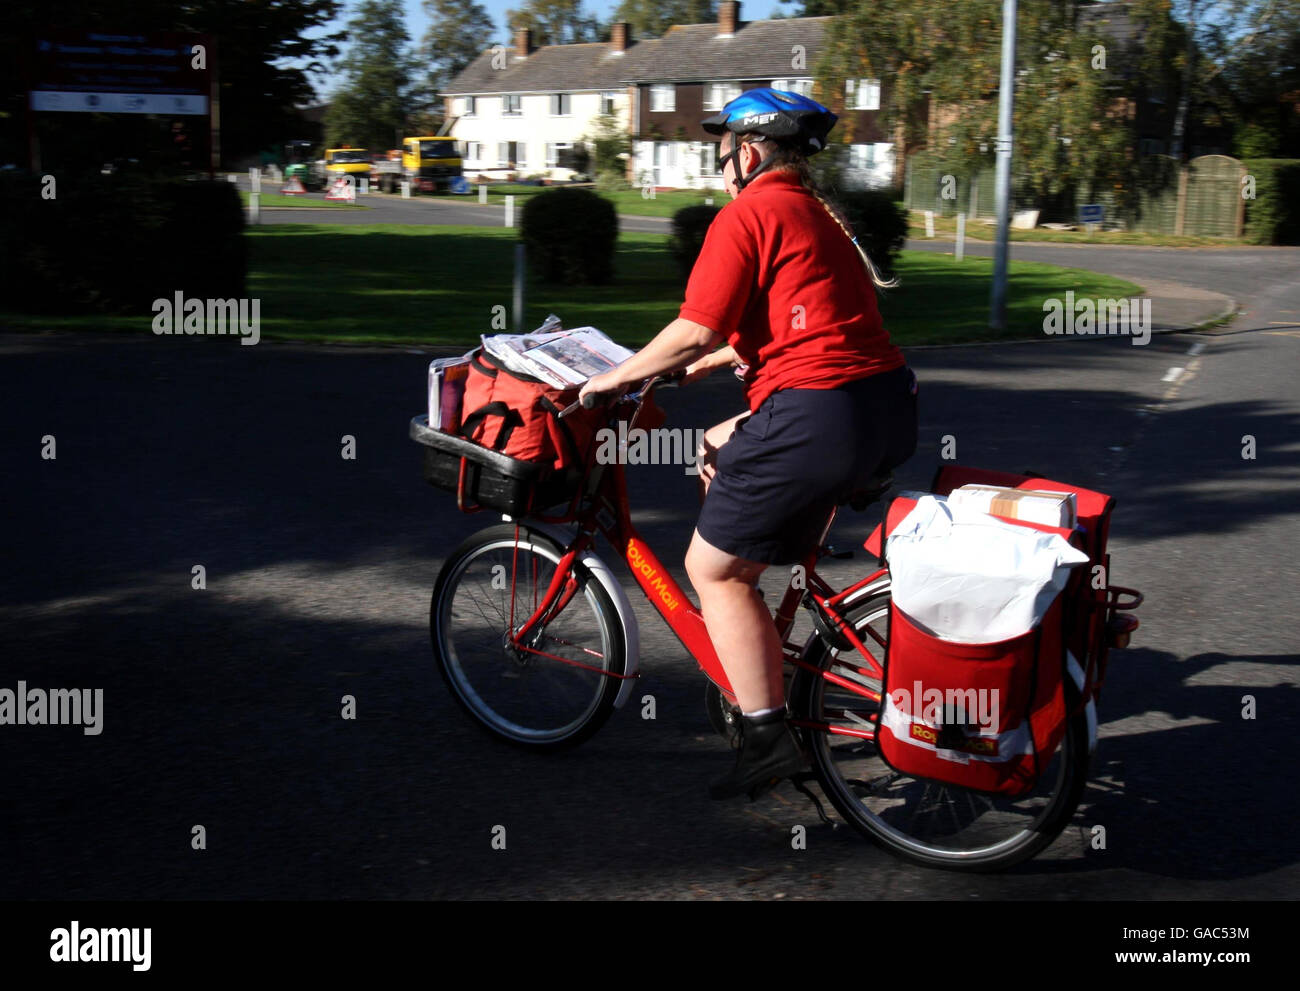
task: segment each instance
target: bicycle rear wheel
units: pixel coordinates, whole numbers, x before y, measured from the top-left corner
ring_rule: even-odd
[[[1065,737],[1031,793],[1018,799],[1002,798],[899,774],[882,761],[872,740],[807,728],[802,729],[827,797],[848,823],[892,852],[915,863],[959,871],[996,871],[1030,858],[1049,845],[1067,825],[1078,804],[1086,782],[1088,763],[1086,715],[1081,711],[1070,720]],[[799,668],[791,694],[797,715],[812,722],[861,730],[875,725],[880,705],[823,677],[828,672],[880,692],[881,682],[852,670],[865,665],[856,650],[841,652],[814,635],[803,655],[818,673]],[[882,672],[888,633],[889,591],[874,594],[846,610],[846,618]],[[1072,706],[1079,695],[1067,676],[1066,701]]]
[[[439,575],[431,601],[430,624],[433,652],[441,673],[458,704],[487,732],[518,747],[542,751],[569,748],[589,738],[610,715],[626,667],[625,636],[617,612],[606,590],[586,567],[576,562],[566,585],[567,602],[521,644],[512,643],[510,632],[520,630],[542,600],[565,550],[550,537],[521,524],[504,524],[485,529],[467,539],[448,558]]]

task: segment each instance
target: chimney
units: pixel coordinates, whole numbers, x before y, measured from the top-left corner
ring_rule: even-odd
[[[723,0],[718,5],[719,18],[718,23],[718,36],[730,36],[734,35],[739,24],[740,4],[739,0]]]
[[[515,56],[518,58],[525,58],[533,52],[532,36],[532,32],[530,28],[519,28],[515,34]]]
[[[630,25],[626,22],[616,22],[611,25],[611,44],[613,52],[621,53],[626,51],[630,45]]]

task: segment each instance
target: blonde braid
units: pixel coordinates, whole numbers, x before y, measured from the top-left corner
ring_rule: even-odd
[[[899,284],[898,278],[886,281],[877,269],[867,253],[863,249],[850,229],[846,220],[842,215],[823,195],[813,181],[806,161],[795,166],[804,187],[823,207],[854,245],[865,267],[873,285],[882,289],[896,288]]]

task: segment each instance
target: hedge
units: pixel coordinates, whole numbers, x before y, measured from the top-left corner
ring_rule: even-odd
[[[613,260],[618,232],[618,217],[612,202],[589,190],[578,188],[554,188],[527,198],[522,211],[520,233],[527,250],[530,266],[545,282],[569,284],[605,284],[613,279]]]
[[[1246,208],[1244,238],[1248,243],[1269,245],[1300,244],[1300,159],[1254,159],[1244,161],[1247,173],[1255,179],[1255,198],[1246,200]]]
[[[706,234],[714,218],[721,208],[715,205],[695,204],[676,211],[671,222],[671,234],[668,244],[669,249],[677,263],[684,279],[688,278],[701,251]]]
[[[148,312],[153,299],[170,297],[176,290],[199,298],[241,298],[246,292],[247,251],[243,236],[244,214],[237,190],[229,183],[185,180],[126,173],[53,178],[53,186],[39,177],[11,173],[0,177],[0,251],[8,262],[0,270],[0,307],[29,312]]]

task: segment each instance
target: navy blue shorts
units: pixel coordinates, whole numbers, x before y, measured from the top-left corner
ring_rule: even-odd
[[[794,564],[815,549],[831,509],[873,476],[901,465],[914,453],[917,439],[916,383],[909,368],[903,367],[828,389],[786,389],[770,395],[717,452],[717,473],[711,481],[697,525],[698,533],[711,545],[745,560],[771,564]]]

